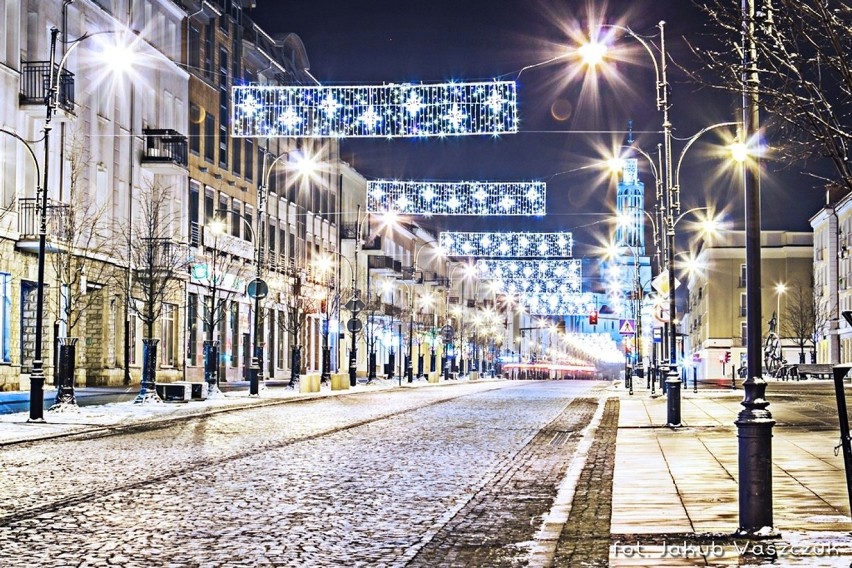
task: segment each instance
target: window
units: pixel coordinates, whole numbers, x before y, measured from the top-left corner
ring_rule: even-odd
[[[747,330],[747,326],[746,322],[742,322],[741,325],[741,342],[742,346],[747,346],[747,336],[748,338]]]
[[[174,367],[177,348],[176,344],[177,336],[175,328],[176,321],[175,317],[176,309],[175,305],[164,303],[160,319],[161,327],[160,333],[161,337],[160,346],[160,365],[166,367]]]
[[[250,139],[245,139],[245,176],[246,180],[253,180],[254,174],[254,167],[255,153],[253,141]]]
[[[11,317],[12,295],[12,278],[10,273],[6,273],[0,272],[0,301],[3,305],[0,305],[0,363],[11,363]]]
[[[747,317],[747,293],[741,293],[740,296],[739,309],[739,313],[740,317]]]
[[[276,343],[277,349],[277,367],[280,369],[286,368],[286,337],[287,333],[284,325],[285,319],[285,315],[283,310],[278,310],[277,319],[278,317],[278,339]]]
[[[215,210],[215,194],[214,190],[210,188],[205,188],[204,209],[204,221],[206,225],[212,222],[216,215]]]
[[[229,117],[228,106],[228,101],[229,97],[227,88],[223,85],[220,91],[219,129],[219,166],[223,168],[228,168],[228,143],[229,139],[228,132]]]
[[[139,334],[139,330],[141,326],[141,321],[136,313],[131,313],[129,316],[127,333],[129,334],[129,344],[130,356],[129,365],[138,365],[139,357],[137,350],[137,346]],[[131,302],[135,302],[138,300],[132,299]]]
[[[246,241],[252,242],[252,232],[250,228],[254,228],[253,221],[253,208],[246,204],[245,209],[244,219],[247,226],[244,237]]]
[[[232,142],[233,155],[232,160],[233,167],[232,168],[233,173],[238,176],[241,174],[241,161],[242,139],[234,139]]]
[[[211,22],[205,26],[204,47],[204,68],[205,74],[209,79],[212,75],[213,71],[213,56],[214,48],[213,50],[214,38],[214,22]]]
[[[741,263],[740,268],[739,287],[742,288],[746,287],[746,277],[747,273],[746,264],[742,264]]]
[[[210,163],[214,163],[215,157],[216,129],[215,116],[206,113],[204,120],[204,131],[205,141],[204,156],[206,161]]]
[[[198,328],[197,324],[198,318],[198,308],[199,298],[197,293],[189,293],[188,297],[187,314],[187,320],[186,324],[187,328],[188,342],[187,362],[191,366],[197,365],[197,359],[198,351],[197,347],[198,337]]]
[[[239,316],[239,304],[233,300],[231,303],[230,318],[231,340],[231,367],[237,367],[239,362],[239,345],[240,339]]]
[[[231,228],[231,235],[235,237],[239,238],[241,234],[241,228],[242,220],[241,213],[242,205],[240,201],[234,199],[232,203]]]
[[[202,111],[198,105],[190,104],[190,111],[189,136],[189,148],[192,153],[196,155],[200,155],[200,146]]]

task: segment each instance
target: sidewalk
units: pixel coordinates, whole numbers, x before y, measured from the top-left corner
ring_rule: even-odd
[[[767,544],[775,543],[775,561],[785,566],[849,566],[852,552],[850,513],[842,455],[834,456],[834,446],[839,443],[839,429],[809,429],[781,424],[774,426],[772,446],[774,527],[781,540],[749,541],[731,536],[738,529],[738,449],[735,419],[742,407],[743,390],[683,389],[681,411],[683,428],[666,428],[666,397],[651,398],[645,388],[638,388],[632,397],[621,387],[614,389],[621,403],[613,487],[610,566],[760,565],[769,556]],[[782,402],[772,403],[771,385],[768,391],[769,411],[777,410]],[[751,554],[741,554],[748,546]]]

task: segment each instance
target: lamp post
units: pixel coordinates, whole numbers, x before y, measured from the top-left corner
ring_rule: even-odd
[[[677,366],[677,331],[675,323],[676,306],[674,264],[675,232],[675,216],[680,210],[679,189],[673,170],[672,149],[672,126],[669,116],[669,84],[667,78],[667,57],[665,39],[665,21],[660,21],[657,26],[659,30],[659,46],[655,50],[650,42],[626,26],[608,24],[601,26],[620,30],[637,40],[650,56],[653,64],[656,78],[655,87],[657,109],[662,112],[662,122],[663,136],[661,178],[659,186],[663,189],[662,201],[660,214],[665,234],[665,250],[667,277],[669,294],[669,357],[666,384],[668,393],[667,404],[667,424],[674,428],[681,424],[681,408],[680,397],[681,381]],[[592,43],[581,47],[580,52],[589,64],[597,64],[604,56],[605,46]],[[682,160],[683,154],[700,134],[722,124],[709,127],[689,140],[678,162],[678,171]]]
[[[747,363],[748,375],[743,385],[744,392],[743,409],[737,417],[739,470],[739,533],[754,534],[773,526],[771,436],[775,422],[767,408],[769,404],[765,399],[766,383],[762,376],[761,337],[761,263],[760,240],[761,221],[760,212],[760,162],[758,151],[748,160],[742,159],[743,187],[745,206],[747,333]],[[755,0],[741,0],[742,28],[743,136],[741,143],[746,144],[758,137],[760,130],[759,103],[759,78],[756,47],[754,38],[756,31]],[[749,157],[740,151],[739,156],[743,158]]]
[[[59,105],[58,97],[61,78],[65,64],[70,53],[85,40],[95,34],[85,34],[76,40],[68,42],[69,46],[58,65],[55,63],[57,38],[60,32],[56,27],[51,28],[49,64],[47,82],[47,92],[45,98],[45,119],[43,141],[44,147],[43,170],[43,183],[41,188],[37,188],[37,208],[39,212],[39,240],[37,262],[37,273],[35,339],[33,365],[30,376],[30,409],[28,422],[43,422],[44,388],[45,381],[42,348],[43,339],[45,268],[46,254],[47,216],[47,197],[49,185],[50,134],[52,129],[51,120]],[[97,33],[117,33],[117,31],[109,30]]]

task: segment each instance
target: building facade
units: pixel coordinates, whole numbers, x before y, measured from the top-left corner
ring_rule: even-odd
[[[746,366],[746,275],[744,233],[740,231],[727,231],[712,241],[703,242],[693,265],[701,267],[690,272],[688,278],[689,299],[687,308],[688,316],[684,321],[686,328],[681,330],[688,338],[688,347],[684,355],[684,364],[693,368],[699,380],[726,376],[730,377],[732,365],[738,368]],[[763,231],[761,235],[762,278],[761,297],[763,327],[761,336],[767,338],[772,323],[780,340],[781,359],[790,363],[799,362],[799,350],[790,336],[791,322],[784,321],[794,309],[795,290],[801,290],[801,298],[806,298],[813,285],[813,234],[799,232]]]

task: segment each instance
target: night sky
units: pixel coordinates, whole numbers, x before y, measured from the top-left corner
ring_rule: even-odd
[[[498,137],[463,137],[442,139],[351,140],[342,143],[343,158],[369,179],[392,178],[409,180],[482,181],[544,180],[548,182],[548,215],[536,218],[453,218],[454,230],[486,230],[573,231],[577,245],[575,256],[593,254],[593,245],[609,237],[616,188],[614,178],[594,166],[570,174],[553,174],[587,166],[608,157],[623,143],[628,120],[633,120],[636,142],[651,153],[661,141],[661,114],[656,111],[652,60],[635,39],[621,35],[615,44],[623,58],[593,82],[572,57],[526,69],[563,53],[595,21],[630,26],[637,34],[658,40],[658,22],[665,19],[667,51],[673,60],[689,69],[692,59],[684,38],[699,44],[707,30],[704,16],[687,0],[602,1],[464,0],[257,0],[258,7],[248,13],[271,35],[292,32],[300,36],[306,47],[312,74],[324,85],[341,85],[500,79],[518,81],[520,133]],[[710,152],[725,141],[713,132],[706,135],[685,154],[681,178],[682,209],[710,205],[723,210],[728,227],[742,228],[742,199],[736,170]],[[809,230],[808,220],[823,203],[823,194],[810,179],[795,170],[766,162],[762,183],[764,229]],[[741,97],[712,91],[687,83],[675,65],[669,65],[674,136],[685,139],[710,124],[738,119]],[[640,159],[640,177],[646,184],[646,208],[652,206],[654,181],[644,160]],[[673,142],[675,163],[685,142]],[[440,229],[448,219],[435,217],[433,223]]]

